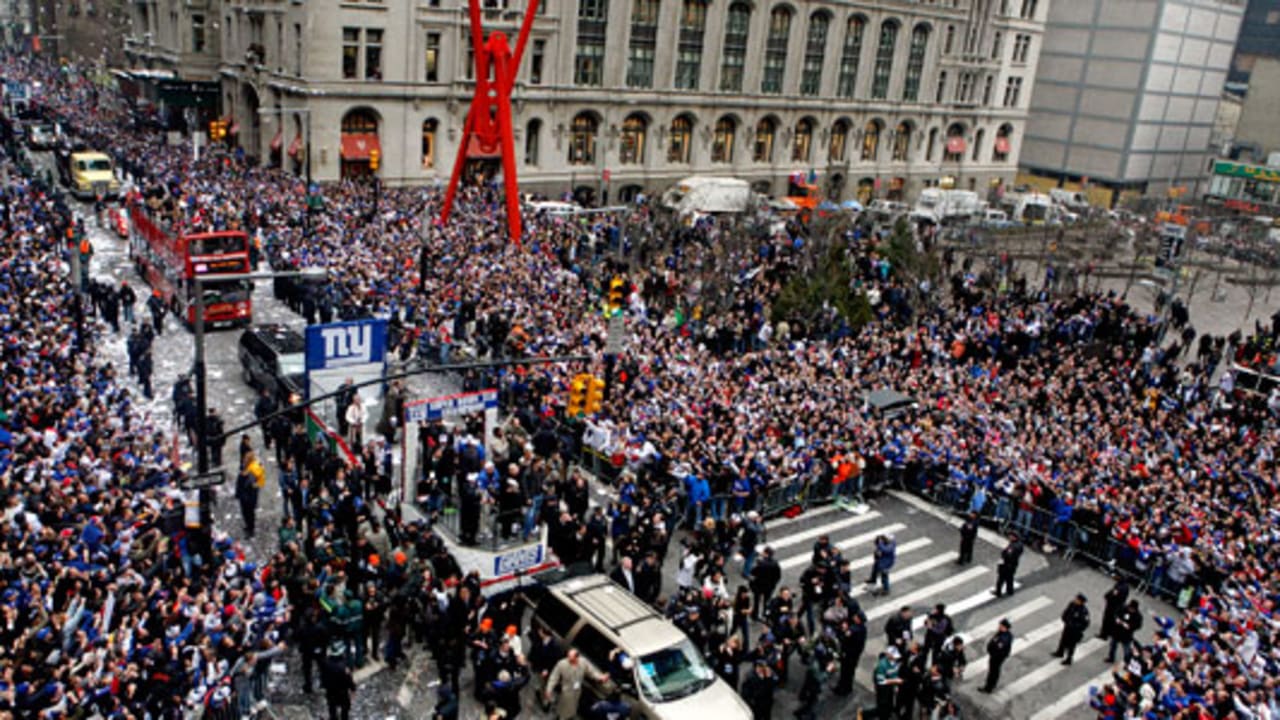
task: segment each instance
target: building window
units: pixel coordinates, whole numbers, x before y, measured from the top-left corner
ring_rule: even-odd
[[[955,25],[948,25],[945,32],[943,50],[943,55],[951,55],[953,50],[956,30]]]
[[[422,130],[421,163],[424,170],[435,168],[436,142],[438,125],[438,121],[432,117],[423,121],[422,126]]]
[[[855,96],[858,68],[862,48],[865,19],[860,16],[855,16],[848,20],[842,51],[839,71],[837,92],[840,97],[851,98]]]
[[[873,80],[871,96],[874,99],[887,99],[892,70],[892,66],[898,29],[898,25],[892,21],[886,21],[882,24],[877,51],[876,62],[873,73]]]
[[[987,75],[984,80],[983,98],[982,103],[985,107],[991,105],[994,83],[994,75]]]
[[[991,60],[999,60],[1001,55],[1003,38],[1003,33],[999,31],[996,31],[993,36],[992,50],[991,55]]]
[[[822,71],[825,58],[826,44],[830,16],[823,12],[817,12],[811,15],[806,43],[800,90],[802,95],[815,96],[821,92]]]
[[[965,147],[964,133],[965,129],[963,125],[956,123],[948,127],[946,135],[946,144],[944,149],[943,162],[960,162],[963,158]]]
[[[659,0],[635,0],[632,10],[631,21],[631,33],[629,41],[626,83],[628,87],[649,88],[653,86],[653,75],[659,7]]]
[[[723,58],[719,89],[728,92],[741,92],[743,85],[745,62],[749,32],[749,27],[751,8],[746,4],[739,2],[729,6],[723,49]]]
[[[940,71],[936,88],[935,101],[937,103],[944,103],[946,96],[946,90],[948,77],[946,71]]]
[[[1024,19],[1034,19],[1037,8],[1038,0],[1022,0],[1020,17]]]
[[[792,162],[797,163],[808,163],[812,143],[813,129],[813,121],[808,118],[803,118],[797,124],[795,130],[795,136],[793,145]]]
[[[302,75],[303,57],[303,42],[302,27],[300,23],[293,24],[294,44],[294,51],[295,69],[294,73],[297,77]]]
[[[365,64],[364,79],[369,80],[382,80],[381,64],[383,31],[379,29],[366,29],[365,34]]]
[[[530,65],[530,83],[534,85],[540,85],[543,81],[543,71],[546,48],[546,40],[534,40],[532,46],[532,51]],[[544,6],[540,5],[540,9]]]
[[[706,25],[706,0],[683,0],[680,24],[679,45],[676,68],[675,87],[679,89],[697,89],[701,67],[703,48],[703,38]]]
[[[689,164],[691,155],[693,130],[693,121],[688,115],[682,115],[675,118],[671,123],[667,162],[672,163]]]
[[[439,66],[441,35],[438,33],[427,33],[425,44],[425,81],[430,83],[439,81]]]
[[[785,7],[777,7],[771,13],[769,30],[766,47],[761,92],[768,94],[781,94],[786,64],[791,18],[791,10]]]
[[[1022,34],[1015,35],[1015,41],[1012,54],[1012,62],[1018,64],[1026,64],[1032,39],[1030,35]]]
[[[732,163],[736,132],[736,122],[733,118],[726,116],[719,119],[715,124],[711,154],[711,163]]]
[[[976,162],[980,160],[980,157],[982,145],[985,138],[985,131],[982,129],[978,129],[975,133],[973,146],[971,154],[971,159]]]
[[[776,131],[776,122],[771,118],[767,117],[759,121],[756,129],[753,153],[753,160],[758,163],[767,163],[772,162],[772,153]]]
[[[358,69],[360,38],[360,28],[343,28],[342,75],[344,79],[356,79],[358,75]]]
[[[542,121],[536,118],[529,121],[526,128],[524,155],[524,161],[526,165],[535,166],[539,163],[540,136],[542,125]]]
[[[202,14],[191,14],[192,32],[192,51],[196,53],[200,53],[204,52],[206,45],[206,37],[205,16]]]
[[[571,128],[569,158],[569,165],[591,165],[595,163],[596,140],[599,124],[598,118],[593,113],[583,112],[573,118]]]
[[[583,86],[599,86],[603,84],[603,65],[604,61],[607,24],[607,0],[579,0],[578,13],[578,37],[574,68],[574,83]]]
[[[639,114],[634,114],[627,117],[623,122],[620,139],[620,162],[624,165],[643,164],[647,131],[647,120]]]
[[[903,94],[903,100],[909,102],[916,102],[919,98],[919,93],[930,29],[923,25],[918,25],[913,29]]]
[[[971,73],[963,72],[959,76],[959,80],[956,98],[957,102],[966,103],[970,101],[973,89],[973,77]]]
[[[1003,106],[1007,108],[1017,107],[1019,103],[1023,79],[1019,77],[1010,77],[1007,80],[1003,101]]]
[[[843,163],[845,154],[849,129],[848,121],[840,120],[833,125],[831,132],[829,146],[829,162],[834,163]]]
[[[906,162],[909,160],[910,140],[913,129],[911,123],[904,121],[899,124],[896,129],[893,138],[893,143],[892,160],[900,162]]]
[[[936,127],[930,129],[928,136],[928,143],[926,149],[926,162],[933,162],[935,155],[935,149],[937,145],[938,137],[938,130]]]
[[[861,157],[862,161],[876,161],[878,154],[879,139],[884,124],[877,120],[871,120],[866,125],[864,130]]]
[[[1012,125],[1004,124],[999,128],[993,148],[993,161],[998,162],[1006,162],[1009,160],[1011,148],[1011,138],[1013,131]]]

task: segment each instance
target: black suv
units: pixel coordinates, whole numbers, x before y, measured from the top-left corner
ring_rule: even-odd
[[[239,343],[239,357],[245,382],[255,388],[268,390],[280,406],[290,403],[290,395],[302,393],[304,385],[305,361],[305,341],[301,334],[283,325],[277,324],[268,324],[248,328],[242,333]]]

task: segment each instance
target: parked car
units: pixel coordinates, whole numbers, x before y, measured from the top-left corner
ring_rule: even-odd
[[[583,704],[590,704],[589,695],[604,696],[616,688],[633,708],[633,716],[656,720],[688,720],[699,718],[722,720],[746,720],[753,715],[739,696],[706,664],[696,646],[671,621],[603,574],[578,576],[560,582],[526,588],[524,595],[533,606],[532,625],[546,628],[562,647],[578,649],[583,660],[598,672],[611,674],[603,687],[589,680]],[[628,670],[615,667],[619,652],[632,660]]]
[[[303,392],[305,369],[305,340],[301,334],[281,324],[265,324],[248,328],[240,335],[239,352],[243,378],[250,387],[268,390],[280,405],[290,404],[290,397]]]
[[[36,150],[46,150],[55,147],[58,141],[58,135],[56,126],[54,124],[45,122],[41,122],[28,125],[26,133],[26,137],[29,147]]]

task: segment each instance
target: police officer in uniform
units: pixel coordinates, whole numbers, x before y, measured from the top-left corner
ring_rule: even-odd
[[[1064,658],[1062,665],[1071,665],[1076,647],[1083,638],[1090,623],[1090,616],[1085,595],[1081,593],[1077,595],[1065,609],[1062,615],[1063,629],[1058,647],[1052,656]]]
[[[960,529],[960,543],[957,564],[962,565],[972,564],[973,559],[973,552],[979,528],[978,513],[970,512]]]
[[[1009,537],[1009,543],[1001,552],[1001,561],[997,569],[997,583],[993,594],[999,597],[1003,596],[1007,589],[1007,594],[1013,595],[1016,571],[1023,550],[1023,546],[1017,534],[1010,532]]]
[[[1011,654],[1013,639],[1010,621],[1006,618],[1000,621],[998,632],[987,642],[988,664],[988,671],[986,681],[980,691],[984,693],[992,693],[999,681],[1002,666]]]

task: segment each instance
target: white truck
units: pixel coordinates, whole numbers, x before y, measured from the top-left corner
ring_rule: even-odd
[[[1079,214],[1084,214],[1088,212],[1090,206],[1087,197],[1083,192],[1067,190],[1060,188],[1055,188],[1050,190],[1050,199],[1059,206],[1071,212]]]
[[[661,205],[674,213],[685,223],[691,224],[704,215],[737,214],[747,212],[753,205],[753,194],[748,181],[735,178],[715,176],[693,176],[681,180],[662,194]]]
[[[910,216],[911,221],[919,223],[923,222],[937,225],[958,221],[968,222],[974,218],[981,218],[985,208],[977,193],[973,191],[963,190],[946,190],[935,188],[928,188],[922,191]]]
[[[1019,197],[1013,211],[1012,219],[1016,222],[1028,225],[1041,225],[1053,223],[1058,220],[1059,209],[1049,196],[1034,192],[1030,192]]]

